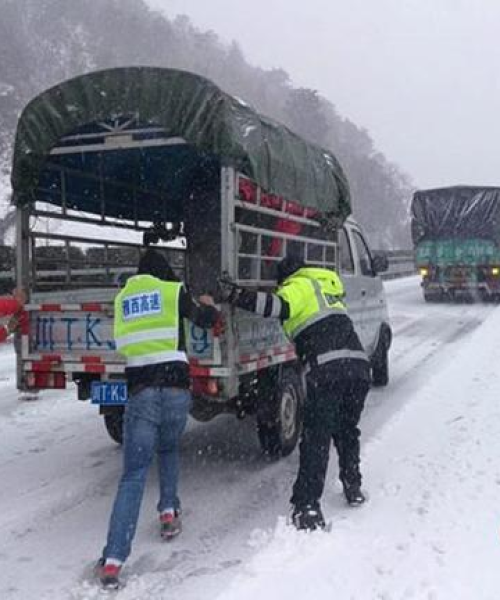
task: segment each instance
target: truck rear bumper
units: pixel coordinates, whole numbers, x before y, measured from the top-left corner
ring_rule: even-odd
[[[476,296],[486,298],[500,297],[500,282],[492,284],[485,282],[430,282],[425,280],[421,283],[424,293],[428,296],[440,296],[457,297]]]

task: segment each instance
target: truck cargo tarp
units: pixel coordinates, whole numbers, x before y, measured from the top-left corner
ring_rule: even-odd
[[[417,191],[414,195],[412,205],[412,237],[415,245],[424,240],[455,239],[468,239],[475,238],[492,240],[500,245],[500,188],[494,187],[457,186],[445,188]]]
[[[179,137],[202,152],[219,157],[222,164],[232,166],[255,181],[267,191],[344,220],[350,212],[350,200],[347,180],[337,160],[331,153],[305,141],[283,126],[258,114],[244,102],[224,92],[204,77],[177,70],[148,67],[131,67],[106,70],[83,75],[64,82],[42,93],[27,105],[20,117],[16,136],[12,174],[12,182],[16,203],[23,204],[33,201],[46,158],[62,137],[82,129],[85,125],[119,116],[136,116],[143,125],[163,127],[169,137]]]

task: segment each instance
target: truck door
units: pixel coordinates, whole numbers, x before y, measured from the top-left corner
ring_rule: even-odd
[[[361,298],[361,309],[362,313],[361,318],[362,344],[370,355],[374,350],[378,339],[381,314],[382,283],[379,277],[377,277],[372,264],[372,258],[368,246],[359,230],[354,228],[350,231],[352,238],[356,257],[355,259],[357,275],[356,278]]]
[[[364,345],[363,309],[364,305],[364,298],[362,292],[362,285],[359,278],[356,275],[356,269],[351,237],[346,227],[343,227],[339,232],[340,271],[346,294],[346,302],[349,314],[352,319],[357,332]]]

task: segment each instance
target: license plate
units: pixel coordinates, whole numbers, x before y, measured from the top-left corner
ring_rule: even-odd
[[[104,383],[100,382],[92,382],[91,391],[91,400],[92,404],[105,405],[122,405],[127,403],[128,394],[127,393],[127,384],[123,382]]]

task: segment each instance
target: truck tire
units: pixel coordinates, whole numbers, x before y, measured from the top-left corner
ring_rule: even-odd
[[[375,387],[383,387],[387,385],[389,381],[389,353],[390,339],[386,333],[382,330],[379,340],[377,348],[371,360],[372,380],[372,385]]]
[[[284,368],[277,373],[270,375],[260,390],[257,409],[257,430],[261,447],[265,454],[272,458],[278,458],[287,456],[294,450],[300,435],[302,420],[303,389],[300,377],[295,368]]]
[[[428,303],[438,303],[443,302],[444,298],[445,300],[443,293],[434,291],[432,292],[424,291],[423,295],[424,297],[424,301]]]
[[[121,445],[123,442],[123,420],[124,414],[123,409],[119,411],[114,411],[110,413],[104,415],[104,420],[107,431],[112,440]]]

